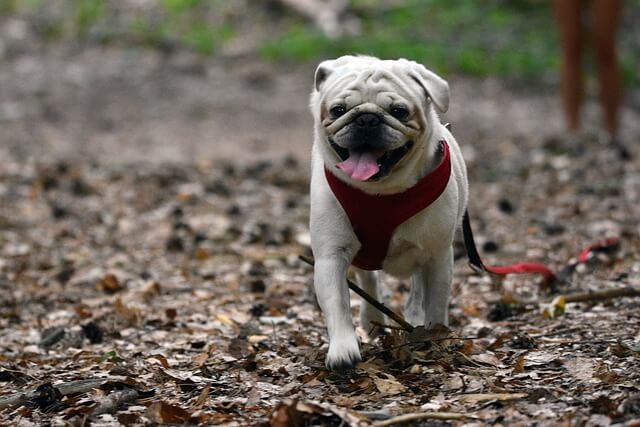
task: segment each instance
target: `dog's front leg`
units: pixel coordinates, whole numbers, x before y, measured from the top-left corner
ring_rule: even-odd
[[[349,291],[346,279],[347,270],[349,263],[344,255],[338,255],[316,258],[314,274],[314,287],[319,304],[325,316],[329,335],[329,349],[326,359],[326,366],[332,370],[341,370],[354,367],[361,359],[358,341],[352,321],[351,316]]]

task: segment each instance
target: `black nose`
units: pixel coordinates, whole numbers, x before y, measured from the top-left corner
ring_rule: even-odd
[[[381,122],[381,121],[378,115],[371,113],[364,113],[358,116],[356,120],[356,124],[360,127],[370,128],[377,127]]]

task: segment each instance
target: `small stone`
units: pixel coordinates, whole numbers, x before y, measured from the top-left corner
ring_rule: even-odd
[[[564,225],[557,223],[544,223],[543,228],[545,234],[552,236],[562,234],[565,230],[566,229]]]
[[[185,248],[184,242],[183,241],[180,237],[175,235],[171,235],[167,240],[165,244],[165,247],[167,251],[172,252],[183,252]]]
[[[77,177],[72,180],[70,189],[72,193],[76,196],[80,197],[84,197],[90,195],[92,191],[91,187],[82,179],[79,177]]]
[[[520,332],[515,334],[511,340],[511,347],[518,349],[530,349],[538,347],[535,339],[525,332]]]
[[[201,232],[196,232],[193,237],[194,244],[196,244],[196,245],[203,242],[207,240],[207,235]]]
[[[231,196],[231,190],[223,181],[218,179],[210,182],[205,185],[205,190],[209,193],[215,194],[226,198]]]
[[[265,265],[260,261],[254,261],[249,263],[248,263],[243,266],[243,272],[250,276],[266,276],[267,272]]]
[[[514,314],[512,307],[508,304],[501,302],[497,302],[499,303],[494,304],[487,316],[488,320],[493,321],[501,321],[513,316]]]
[[[640,417],[640,393],[636,393],[638,394],[633,394],[628,397],[624,402],[622,406],[624,413],[631,416]]]
[[[491,328],[484,326],[478,330],[477,335],[478,337],[483,338],[487,337],[492,335],[493,331]]]
[[[512,214],[515,210],[513,205],[509,200],[505,198],[501,198],[498,202],[498,206],[501,212],[508,214]]]
[[[233,204],[226,209],[226,214],[230,216],[237,216],[241,214],[242,212],[241,208],[236,204]]]
[[[250,310],[250,313],[255,317],[260,317],[264,315],[266,311],[266,307],[263,303],[260,303],[253,305]]]
[[[249,282],[249,287],[251,292],[254,293],[264,293],[266,289],[266,285],[263,279],[254,279]]]
[[[66,217],[69,215],[69,211],[65,208],[57,204],[53,204],[51,207],[51,213],[54,219],[61,219]]]
[[[53,328],[48,328],[43,331],[41,335],[41,339],[39,343],[39,346],[46,349],[50,347],[58,342],[64,338],[66,334],[66,330],[61,327],[51,327]]]
[[[103,343],[103,332],[101,328],[94,322],[90,322],[82,326],[82,330],[86,338],[93,344]]]
[[[488,253],[495,252],[499,249],[499,247],[497,243],[493,241],[489,240],[490,241],[486,241],[483,245],[483,251]]]
[[[296,208],[299,204],[298,197],[290,196],[292,197],[288,197],[285,202],[285,208],[290,209]]]

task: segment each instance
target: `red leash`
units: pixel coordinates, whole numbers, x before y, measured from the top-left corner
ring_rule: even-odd
[[[539,274],[543,277],[544,283],[549,284],[557,281],[560,279],[564,280],[573,270],[577,265],[585,262],[590,259],[593,254],[597,252],[611,252],[619,248],[620,242],[618,238],[609,238],[598,241],[588,246],[581,251],[577,258],[576,262],[572,263],[560,272],[556,274],[544,264],[531,262],[525,262],[502,266],[486,266],[483,262],[476,247],[470,222],[468,211],[465,211],[462,224],[464,241],[470,266],[476,271],[483,271],[498,275],[517,274],[526,274],[528,273]]]

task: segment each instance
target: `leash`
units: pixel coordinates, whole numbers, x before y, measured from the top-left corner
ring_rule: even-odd
[[[589,245],[583,249],[577,257],[577,261],[569,264],[556,274],[548,267],[542,263],[528,262],[523,262],[501,266],[486,266],[482,260],[475,243],[469,217],[468,209],[466,210],[463,217],[462,227],[465,246],[470,266],[475,272],[486,272],[503,276],[509,274],[540,274],[543,278],[543,284],[549,285],[557,282],[566,281],[575,269],[577,265],[587,262],[596,253],[609,253],[617,250],[620,246],[620,242],[618,238],[611,238],[600,240]]]

